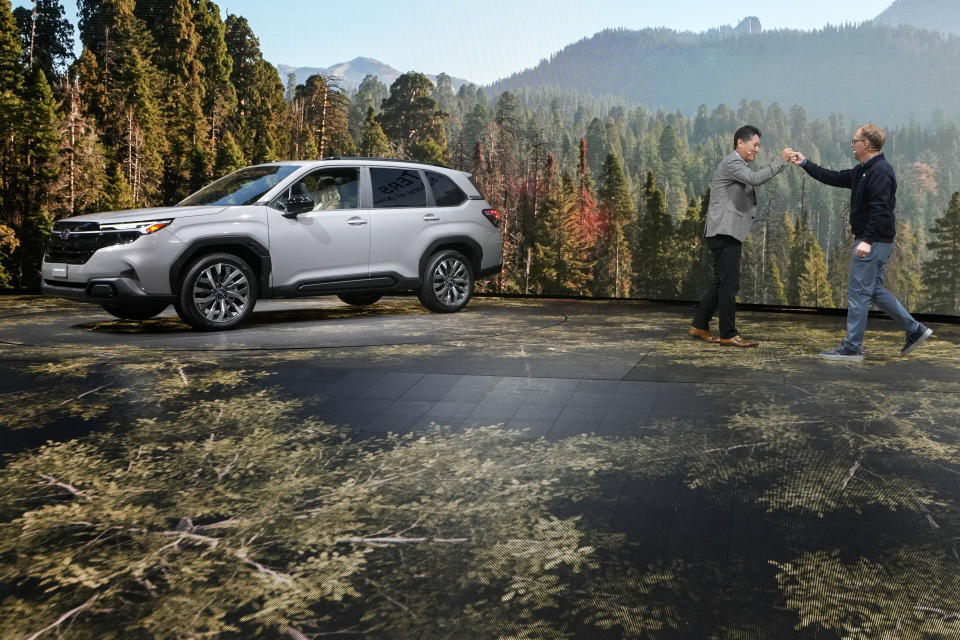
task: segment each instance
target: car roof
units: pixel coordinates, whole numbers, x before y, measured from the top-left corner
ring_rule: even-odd
[[[311,160],[301,160],[279,161],[264,163],[255,166],[296,166],[300,167],[315,166],[319,166],[331,163],[353,163],[360,162],[367,163],[400,164],[419,167],[425,167],[468,174],[469,172],[456,169],[439,164],[393,158],[363,157],[334,156]]]

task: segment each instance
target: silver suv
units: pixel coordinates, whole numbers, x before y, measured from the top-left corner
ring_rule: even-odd
[[[243,168],[211,184],[172,207],[139,209],[66,218],[54,223],[42,269],[44,294],[101,304],[106,311],[120,318],[141,320],[156,316],[172,303],[183,320],[199,330],[233,329],[250,315],[257,298],[279,298],[333,294],[350,305],[369,305],[388,292],[416,291],[422,304],[436,313],[462,310],[472,296],[474,281],[501,271],[502,251],[498,212],[489,206],[468,173],[430,165],[380,159],[334,158],[315,161],[270,163]]]

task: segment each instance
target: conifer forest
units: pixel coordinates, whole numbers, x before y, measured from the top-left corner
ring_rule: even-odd
[[[763,347],[742,350],[689,339],[687,311],[661,301],[696,301],[713,275],[702,238],[713,172],[743,123],[762,130],[758,170],[788,146],[832,170],[853,167],[850,141],[859,124],[842,108],[765,101],[762,76],[736,85],[759,93],[689,106],[651,107],[610,85],[594,93],[564,82],[564,70],[581,68],[574,50],[488,87],[410,70],[388,85],[370,74],[355,88],[319,73],[301,83],[266,60],[251,23],[207,0],[79,0],[76,26],[60,0],[0,1],[0,638],[24,640],[780,640],[955,640],[960,637],[960,326],[939,317],[935,337],[909,358],[899,357],[903,335],[872,319],[868,357],[863,363],[823,362],[814,353],[838,338],[842,314],[737,312]],[[401,295],[361,309],[329,300],[266,301],[249,328],[214,334],[191,331],[171,314],[138,322],[89,313],[83,303],[40,296],[40,266],[53,221],[94,212],[172,205],[221,176],[253,163],[339,156],[407,158],[466,170],[501,216],[503,271],[477,285],[485,294],[463,313],[431,314]],[[897,173],[897,239],[885,283],[910,311],[960,316],[960,110],[933,95],[930,114],[887,121],[885,154]],[[743,303],[823,309],[845,307],[850,250],[849,191],[823,186],[793,165],[758,189],[757,217],[743,251],[740,298]],[[818,44],[864,37],[903,44],[901,68],[932,38],[942,95],[959,97],[960,37],[876,25],[815,31]],[[610,31],[589,44],[651,38],[672,47],[701,35]],[[716,31],[701,37],[746,59],[766,45]],[[670,78],[693,96],[706,67]],[[896,99],[896,87],[863,83],[872,100]],[[801,31],[772,34],[776,42],[803,41]],[[789,63],[766,62],[790,85]]]
[[[700,241],[713,168],[732,147],[732,133],[743,123],[755,124],[764,134],[757,169],[789,145],[823,166],[840,169],[853,165],[848,143],[857,125],[839,114],[811,119],[801,105],[767,104],[747,94],[738,104],[701,105],[695,115],[646,108],[573,92],[522,89],[497,93],[468,83],[455,90],[450,77],[442,72],[434,83],[421,73],[407,72],[388,87],[370,75],[354,90],[342,90],[334,79],[315,75],[299,86],[291,75],[285,86],[274,67],[262,57],[256,35],[242,16],[226,15],[210,0],[81,0],[77,34],[58,0],[36,0],[33,9],[0,4],[0,146],[0,287],[36,290],[46,235],[54,219],[91,212],[173,204],[205,184],[242,166],[266,161],[352,155],[407,158],[443,164],[471,172],[487,198],[503,214],[504,272],[486,290],[506,293],[697,300],[710,273]],[[889,124],[886,154],[898,174],[898,243],[886,281],[909,309],[952,314],[960,308],[960,126],[940,110],[930,122]],[[848,192],[822,186],[792,168],[761,188],[757,220],[745,250],[740,299],[745,302],[810,307],[844,307],[850,240],[847,222]],[[74,37],[79,38],[82,53],[74,59]]]

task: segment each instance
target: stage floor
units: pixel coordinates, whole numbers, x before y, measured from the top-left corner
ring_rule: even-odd
[[[0,604],[0,638],[582,638],[587,639],[960,638],[960,324],[933,324],[934,336],[906,359],[898,357],[904,336],[886,319],[870,319],[862,363],[825,362],[816,356],[842,339],[844,317],[740,311],[739,330],[761,346],[743,350],[688,338],[691,308],[640,302],[475,298],[461,314],[430,314],[413,298],[389,298],[362,310],[328,299],[261,302],[245,327],[228,333],[193,333],[169,311],[144,323],[114,320],[97,307],[28,296],[0,296]]]

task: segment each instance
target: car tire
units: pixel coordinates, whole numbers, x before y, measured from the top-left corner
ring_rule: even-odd
[[[133,305],[114,303],[103,303],[101,306],[106,312],[119,319],[143,321],[155,317],[165,310],[169,305],[166,303],[158,303],[139,305]]]
[[[435,254],[429,259],[423,274],[421,287],[418,294],[419,299],[424,306],[431,311],[441,313],[448,313],[460,311],[469,301],[472,295],[474,279],[469,261],[459,252],[452,250],[444,250]]]
[[[178,314],[186,323],[199,330],[212,331],[233,329],[248,318],[256,302],[258,291],[254,272],[244,260],[235,255],[227,253],[215,253],[201,257],[187,268],[180,282],[180,288],[175,305]]]
[[[375,303],[382,297],[382,293],[367,293],[355,292],[353,293],[347,293],[337,294],[337,297],[344,303],[355,306],[366,306]]]

